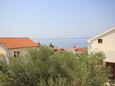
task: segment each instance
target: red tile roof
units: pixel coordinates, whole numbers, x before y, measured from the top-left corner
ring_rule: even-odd
[[[6,47],[6,48],[10,49],[19,48],[34,47],[37,47],[39,45],[31,40],[32,39],[26,38],[12,38],[4,37],[0,37],[0,43],[4,44]]]
[[[78,52],[87,52],[87,48],[76,48],[75,51]]]

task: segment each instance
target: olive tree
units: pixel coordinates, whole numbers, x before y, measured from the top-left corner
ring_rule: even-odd
[[[106,81],[107,77],[107,72],[105,66],[103,66],[103,62],[104,56],[101,54],[89,55],[86,53],[80,54],[76,54],[71,52],[61,51],[54,52],[52,49],[45,47],[39,47],[41,48],[31,49],[28,51],[30,52],[27,56],[23,57],[10,58],[9,63],[8,65],[4,63],[1,63],[0,66],[0,85],[3,86],[103,86]]]

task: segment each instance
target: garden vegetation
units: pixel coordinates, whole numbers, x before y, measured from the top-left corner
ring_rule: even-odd
[[[104,85],[107,80],[107,72],[106,68],[103,63],[104,55],[99,53],[95,54],[89,55],[86,53],[78,54],[70,52],[63,51],[59,51],[55,52],[51,49],[46,47],[42,47],[38,49],[32,49],[28,51],[30,52],[27,56],[23,57],[13,57],[9,59],[9,64],[3,63],[5,62],[0,62],[0,86],[104,86]]]

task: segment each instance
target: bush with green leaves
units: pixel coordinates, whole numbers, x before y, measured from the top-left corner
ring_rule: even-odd
[[[103,62],[104,56],[101,54],[89,55],[86,53],[81,54],[77,54],[70,52],[63,51],[55,52],[53,50],[46,47],[42,47],[38,49],[30,49],[30,54],[24,57],[19,57],[13,58],[15,57],[10,58],[9,63],[10,64],[1,63],[0,66],[0,86],[103,86],[107,79],[107,72],[105,66],[103,66]]]
[[[94,54],[90,55],[89,55],[86,53],[82,54],[77,54],[77,58],[80,60],[77,60],[77,64],[78,66],[76,67],[76,71],[77,75],[76,73],[77,77],[76,75],[77,86],[105,86],[103,85],[107,82],[108,76],[108,72],[107,68],[106,68],[104,63],[103,60],[105,57],[103,54],[99,53]]]

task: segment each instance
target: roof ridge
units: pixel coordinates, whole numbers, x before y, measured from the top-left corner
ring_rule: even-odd
[[[90,41],[95,39],[101,36],[103,36],[103,35],[108,33],[114,30],[115,30],[115,27],[112,28],[107,30],[98,34],[93,37],[92,36],[89,40],[88,38],[89,43]]]

